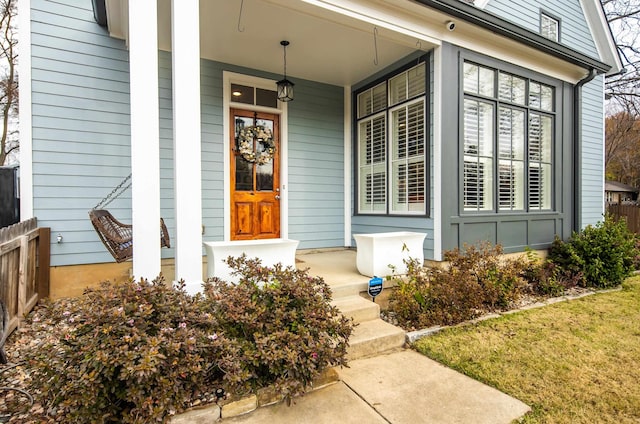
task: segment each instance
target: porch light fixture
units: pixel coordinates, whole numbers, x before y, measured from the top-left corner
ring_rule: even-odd
[[[277,82],[277,96],[278,100],[285,102],[293,101],[293,91],[294,83],[288,80],[286,76],[286,47],[290,44],[289,41],[284,40],[279,43],[283,46],[284,54],[284,75],[283,79]]]

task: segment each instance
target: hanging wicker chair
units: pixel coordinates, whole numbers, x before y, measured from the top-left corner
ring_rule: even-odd
[[[90,220],[104,245],[118,263],[131,259],[133,255],[132,225],[123,223],[114,218],[108,210],[102,209],[94,209],[89,211]],[[162,218],[160,218],[160,247],[170,247],[170,240],[167,228]]]

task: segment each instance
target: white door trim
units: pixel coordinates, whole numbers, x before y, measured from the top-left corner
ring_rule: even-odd
[[[278,102],[278,108],[271,108],[240,103],[231,102],[231,83],[273,90],[277,81],[223,70],[223,157],[224,201],[223,209],[224,241],[231,241],[231,222],[230,207],[231,199],[230,176],[230,139],[231,129],[229,128],[230,108],[239,108],[247,110],[267,112],[280,115],[280,234],[283,239],[288,238],[288,136],[287,103]]]

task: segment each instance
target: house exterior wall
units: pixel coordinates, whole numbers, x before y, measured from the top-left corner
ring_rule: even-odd
[[[603,162],[604,142],[604,133],[603,92],[604,76],[599,76],[582,88],[582,121],[581,128],[582,136],[580,173],[581,177],[580,188],[581,192],[580,223],[581,227],[601,221],[604,210],[603,194],[604,190],[604,166]],[[560,19],[560,43],[596,58],[599,56],[593,37],[589,30],[580,1],[574,0],[560,2],[551,0],[542,0],[535,2],[503,0],[490,0],[484,10],[490,12],[535,32],[539,32],[540,12],[543,11]]]
[[[130,145],[129,69],[128,54],[124,42],[109,37],[106,31],[95,23],[91,2],[33,0],[32,5],[32,52],[34,213],[41,225],[51,227],[53,234],[63,235],[63,243],[57,244],[54,235],[51,248],[52,266],[108,262],[112,261],[91,225],[86,212],[131,172]],[[341,247],[344,243],[344,207],[343,88],[314,82],[296,79],[296,101],[288,106],[289,156],[289,237],[300,240],[300,248]],[[223,123],[222,74],[224,70],[275,79],[280,76],[206,60],[201,60],[202,193],[203,223],[205,230],[203,241],[223,240]],[[171,85],[171,55],[160,51],[159,60],[161,213],[172,236],[174,231],[172,98]],[[131,193],[127,191],[107,207],[122,222],[131,222]],[[173,257],[173,249],[163,249],[163,257]]]
[[[540,13],[543,12],[560,20],[560,43],[569,46],[574,49],[597,58],[598,53],[587,23],[579,0],[567,0],[563,1],[551,0],[526,1],[496,0],[489,0],[484,10],[511,21],[535,33],[540,33]]]
[[[95,23],[90,2],[54,2],[34,0],[32,4],[32,65],[33,197],[34,213],[40,225],[52,228],[51,265],[112,261],[91,226],[87,213],[101,198],[112,190],[130,171],[130,137],[128,53],[121,41],[110,38],[106,32]],[[111,204],[112,213],[119,218],[130,216],[130,199],[126,197]],[[55,243],[57,233],[63,236],[63,243]]]

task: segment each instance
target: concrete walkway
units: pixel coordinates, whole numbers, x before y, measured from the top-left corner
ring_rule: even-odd
[[[480,424],[507,424],[520,417],[531,409],[524,403],[448,368],[416,352],[409,350],[402,350],[374,357],[350,361],[350,368],[338,370],[341,379],[339,383],[317,390],[297,400],[290,408],[283,403],[258,409],[247,415],[222,420],[223,423],[246,424],[299,424],[303,423],[326,424],[344,423],[365,424],[389,423],[398,424],[431,423]]]

